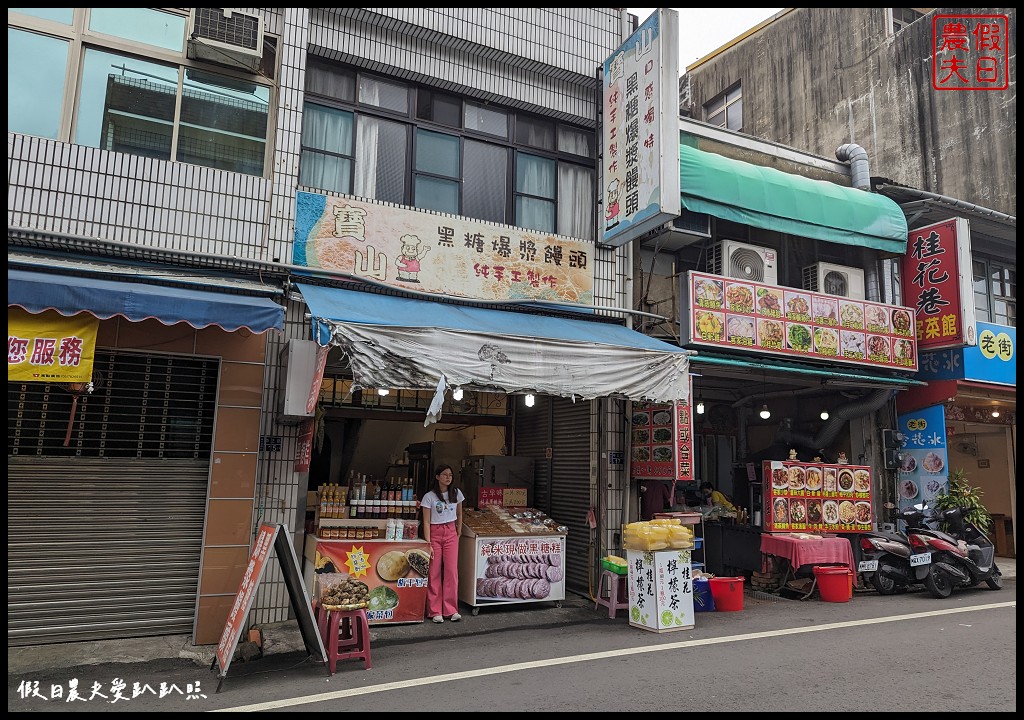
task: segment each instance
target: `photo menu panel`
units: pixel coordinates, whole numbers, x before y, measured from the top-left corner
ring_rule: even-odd
[[[870,467],[844,464],[808,463],[785,461],[763,461],[764,494],[764,529],[771,532],[808,531],[843,532],[857,532],[871,529],[873,524],[872,497],[872,477]]]

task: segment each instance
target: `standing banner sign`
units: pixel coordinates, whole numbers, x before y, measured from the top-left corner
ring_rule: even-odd
[[[219,641],[213,667],[219,665],[221,675],[216,692],[220,691],[249,613],[256,590],[265,570],[271,547],[275,549],[307,652],[311,655],[317,654],[319,661],[326,662],[326,652],[313,614],[310,600],[300,574],[298,561],[288,537],[289,533],[285,524],[262,524],[259,529],[250,554],[249,561]]]

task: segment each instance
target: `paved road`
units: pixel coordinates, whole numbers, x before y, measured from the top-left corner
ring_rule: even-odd
[[[382,629],[374,642],[373,667],[367,672],[357,661],[343,661],[332,678],[303,652],[279,653],[254,662],[233,662],[220,693],[216,693],[218,674],[193,662],[173,660],[57,668],[9,675],[9,711],[347,711],[644,711],[678,709],[697,711],[1016,711],[1016,581],[997,593],[979,587],[940,601],[920,592],[885,599],[872,593],[858,594],[847,604],[746,599],[742,613],[698,613],[695,629],[657,634],[631,627],[623,617],[612,620],[583,603],[569,608],[530,607],[465,618],[463,624]],[[84,702],[65,702],[71,679],[78,679],[79,692],[88,695],[94,683],[108,697],[116,678],[124,682],[123,695],[130,698],[135,684],[155,692],[116,702],[98,697]],[[65,695],[60,701],[21,696],[37,682],[40,696],[59,686]],[[161,682],[182,692],[158,697]],[[197,698],[185,698],[189,685]]]

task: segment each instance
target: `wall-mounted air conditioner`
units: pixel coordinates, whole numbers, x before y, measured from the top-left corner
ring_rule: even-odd
[[[711,216],[707,214],[695,212],[683,208],[680,215],[672,221],[672,229],[677,232],[682,233],[700,238],[709,238],[712,236],[711,229]]]
[[[864,273],[862,269],[822,262],[803,268],[803,289],[826,294],[860,300],[865,299],[864,278]]]
[[[777,254],[774,249],[757,246],[730,240],[723,240],[711,246],[709,253],[709,269],[713,274],[773,285],[777,284]]]
[[[230,8],[192,8],[189,17],[187,52],[188,57],[254,73],[258,71],[262,60],[264,33],[263,22],[261,16],[244,13]]]

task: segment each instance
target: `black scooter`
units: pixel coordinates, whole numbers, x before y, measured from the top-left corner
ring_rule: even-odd
[[[903,510],[900,517],[907,522],[907,536],[916,554],[931,553],[930,569],[924,579],[925,586],[933,597],[946,598],[950,596],[954,588],[968,588],[983,582],[992,590],[1002,589],[1002,576],[995,562],[995,548],[991,541],[974,524],[964,520],[962,508],[951,508],[938,513],[923,503]],[[931,526],[940,522],[944,522],[949,529],[948,534]]]
[[[865,581],[870,583],[880,595],[892,595],[900,592],[904,592],[912,586],[923,584],[929,570],[930,558],[927,554],[916,556],[907,536],[898,532],[873,531],[861,534],[859,542],[863,559],[858,563],[858,569]]]

